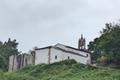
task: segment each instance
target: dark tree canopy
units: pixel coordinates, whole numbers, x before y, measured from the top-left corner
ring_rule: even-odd
[[[107,26],[101,31],[99,32],[101,33],[100,37],[95,39],[95,40],[90,42],[88,46],[88,48],[91,52],[92,50],[92,57],[95,61],[96,60],[102,56],[104,56],[108,58],[109,63],[113,63],[119,65],[120,65],[120,24],[112,24],[110,23],[105,25]]]
[[[19,53],[17,48],[18,44],[15,39],[13,40],[12,41],[9,37],[8,41],[5,42],[1,42],[0,40],[0,69],[4,70],[5,72],[8,68],[9,60],[9,56],[16,54],[20,54]]]

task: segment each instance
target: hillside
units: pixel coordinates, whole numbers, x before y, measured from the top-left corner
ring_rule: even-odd
[[[73,60],[68,60],[70,61],[65,61],[59,62],[52,64],[46,65],[48,64],[43,64],[35,66],[31,66],[25,67],[25,68],[15,72],[11,72],[11,73],[9,72],[5,73],[1,71],[0,74],[0,80],[120,80],[120,70],[108,68],[97,68],[86,65],[80,64]]]

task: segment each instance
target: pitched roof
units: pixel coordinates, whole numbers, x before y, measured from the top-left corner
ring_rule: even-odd
[[[59,43],[54,46],[60,45],[64,46],[68,48],[73,49],[79,51],[85,52],[90,54],[90,52],[88,50],[80,49],[69,46],[67,46]]]
[[[86,50],[82,50],[78,49],[68,46],[61,44],[57,43],[59,44],[54,45],[56,46],[51,46],[40,48],[34,49],[36,50],[40,50],[50,48],[55,48],[55,49],[63,51],[69,53],[73,54],[84,57],[88,57],[88,55],[86,55],[86,56],[73,51],[67,50],[63,48],[62,48],[58,46],[63,46],[67,48],[76,50],[77,51],[81,51],[86,53],[90,53],[89,54],[91,53]]]

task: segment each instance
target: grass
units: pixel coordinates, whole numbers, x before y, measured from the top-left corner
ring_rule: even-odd
[[[9,72],[5,73],[1,71],[0,72],[0,80],[120,80],[120,71],[119,69],[105,68],[98,68],[87,65],[80,64],[73,60],[67,60],[65,61],[59,62],[51,64],[44,64],[33,66],[28,66],[22,69],[15,72],[11,72],[11,73]]]

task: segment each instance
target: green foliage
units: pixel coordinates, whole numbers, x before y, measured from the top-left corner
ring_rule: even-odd
[[[102,57],[98,58],[98,62],[103,66],[106,66],[109,62],[109,58],[106,56],[100,56]]]
[[[95,38],[98,40],[94,40],[94,41],[89,43],[89,47],[88,45],[90,51],[94,51],[93,52],[92,56],[96,57],[97,53],[98,55],[96,59],[96,60],[102,56],[107,56],[109,59],[110,60],[109,63],[113,63],[119,65],[120,65],[120,24],[114,24],[108,23],[110,24],[106,24],[106,28],[104,28],[101,32],[101,36],[99,38]],[[96,51],[97,49],[98,53]]]
[[[10,73],[5,73],[1,72],[0,76],[0,80],[120,80],[120,70],[108,68],[99,68],[93,67],[89,65],[85,65],[83,64],[77,63],[73,60],[68,60],[64,61],[51,64],[47,64],[33,65],[28,66],[18,71]]]
[[[99,50],[97,43],[98,45],[99,39],[100,38],[95,38],[94,41],[91,41],[88,46],[88,50],[91,51],[91,55],[92,61],[97,61],[97,59],[101,57],[101,53],[100,48]]]
[[[17,48],[18,42],[17,44],[16,40],[11,40],[9,37],[8,41],[3,43],[4,42],[0,42],[0,69],[5,70],[3,71],[7,71],[8,67],[9,60],[9,56],[16,54],[18,54],[18,49]]]

